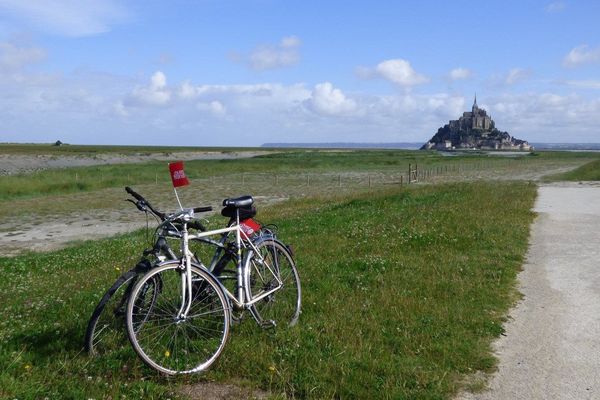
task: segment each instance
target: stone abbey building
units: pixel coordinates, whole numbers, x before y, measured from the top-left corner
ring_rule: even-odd
[[[506,132],[499,131],[495,126],[494,122],[484,109],[478,107],[476,97],[475,97],[471,112],[464,112],[462,116],[457,120],[452,120],[444,126],[438,129],[438,132],[420,149],[433,149],[442,150],[467,149],[510,150],[517,150],[528,151],[533,149],[527,141],[514,138]]]

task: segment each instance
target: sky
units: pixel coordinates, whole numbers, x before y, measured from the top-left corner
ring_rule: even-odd
[[[313,143],[318,142],[425,142],[442,126],[471,109],[475,92],[479,107],[488,110],[499,129],[531,142],[600,142],[600,1],[590,1],[492,1],[412,1],[214,0],[180,1],[0,0],[0,142],[63,142],[77,144],[107,144],[205,146],[258,146],[267,142]]]

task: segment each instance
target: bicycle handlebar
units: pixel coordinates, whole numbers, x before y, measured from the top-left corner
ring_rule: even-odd
[[[136,200],[143,201],[147,203],[145,199],[140,195],[128,186],[126,187],[125,188],[126,192],[133,196]]]
[[[128,186],[124,188],[128,194],[129,194],[148,208],[149,210],[163,221],[166,219],[166,215],[163,213],[157,210],[142,196],[136,192]]]
[[[152,206],[145,198],[128,186],[125,188],[126,192],[136,199],[138,201],[133,203],[139,208],[137,209],[144,210],[144,207],[146,207],[162,221],[166,221],[170,217],[174,216],[168,216],[164,213],[159,211],[152,207]],[[198,230],[202,231],[206,231],[206,229],[199,220],[193,220],[188,222],[188,227]],[[193,213],[208,212],[213,210],[212,206],[206,206],[204,207],[199,207],[193,208]]]

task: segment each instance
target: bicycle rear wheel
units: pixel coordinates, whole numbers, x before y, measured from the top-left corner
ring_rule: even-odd
[[[230,313],[227,299],[215,278],[211,274],[196,266],[192,266],[192,306],[186,318],[178,318],[182,297],[182,279],[185,275],[178,260],[161,264],[147,274],[134,286],[127,309],[127,332],[134,349],[146,364],[162,373],[170,375],[195,373],[206,370],[217,358],[224,348],[229,332]]]
[[[125,325],[125,311],[128,297],[139,273],[133,269],[122,274],[114,283],[103,296],[90,317],[86,331],[85,340],[85,350],[91,355],[102,355],[118,349],[126,342]]]
[[[297,323],[301,310],[301,290],[300,281],[294,260],[285,246],[278,240],[268,239],[255,244],[260,256],[250,251],[247,262],[246,260],[249,297],[250,301],[277,287],[279,283],[275,277],[276,275],[282,283],[281,288],[252,305],[250,309],[259,324],[271,321],[280,326],[292,326]]]

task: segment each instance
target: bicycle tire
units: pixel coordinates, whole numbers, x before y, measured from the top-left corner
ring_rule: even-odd
[[[275,325],[294,326],[298,321],[301,311],[301,285],[295,262],[287,247],[277,239],[266,239],[258,242],[254,245],[260,253],[264,261],[254,255],[254,250],[250,251],[244,264],[246,268],[246,285],[248,289],[248,302],[278,285],[277,281],[270,271],[274,271],[282,282],[283,287],[249,307],[258,324],[266,324],[270,323]]]
[[[181,302],[181,280],[183,272],[179,261],[169,261],[159,265],[140,278],[133,288],[127,308],[126,319],[128,337],[134,349],[146,365],[166,375],[189,374],[204,371],[214,363],[222,351],[228,338],[230,323],[230,307],[219,283],[213,275],[195,264],[192,265],[193,297],[192,309],[185,320],[177,317]],[[156,293],[151,304],[143,304],[146,299],[139,300],[142,289],[150,280],[161,281],[160,285],[152,284]]]
[[[113,351],[126,341],[125,327],[124,323],[125,309],[127,298],[135,282],[137,276],[139,272],[134,268],[122,274],[105,293],[97,305],[92,314],[88,323],[85,336],[85,350],[90,355],[101,355]]]

